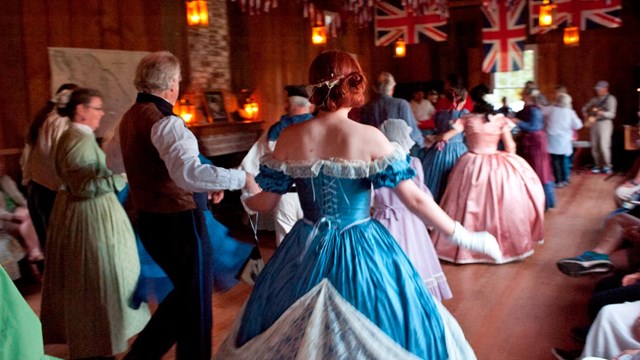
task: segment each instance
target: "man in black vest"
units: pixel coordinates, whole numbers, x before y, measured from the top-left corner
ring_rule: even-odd
[[[161,303],[146,327],[139,335],[125,359],[160,359],[177,341],[177,359],[211,359],[212,295],[211,244],[209,240],[204,219],[196,209],[194,193],[225,189],[257,188],[252,176],[243,171],[224,169],[202,164],[198,158],[199,151],[196,137],[187,129],[183,120],[172,112],[173,106],[179,95],[180,67],[178,59],[169,52],[164,51],[150,54],[141,60],[136,72],[135,85],[139,92],[135,103],[125,114],[120,125],[121,146],[140,238],[147,251],[173,282],[174,288]]]

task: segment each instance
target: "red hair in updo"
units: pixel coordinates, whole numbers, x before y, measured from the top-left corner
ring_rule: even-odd
[[[332,50],[324,52],[317,56],[310,65],[309,72],[309,85],[318,85],[309,90],[312,94],[310,100],[319,110],[332,112],[345,107],[349,108],[354,107],[358,107],[364,104],[365,92],[367,81],[358,62],[352,56],[345,52]],[[331,89],[325,82],[333,82],[337,80]]]

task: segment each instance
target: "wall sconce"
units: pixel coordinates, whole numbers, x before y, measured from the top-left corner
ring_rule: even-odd
[[[312,43],[315,45],[319,45],[326,44],[327,40],[327,34],[326,27],[323,25],[319,24],[317,25],[312,27]]]
[[[208,18],[208,14],[207,1],[203,0],[194,0],[186,2],[187,14],[187,22],[189,26],[208,26],[209,23]]]
[[[576,26],[566,26],[568,27],[564,28],[563,41],[566,46],[578,46],[580,38],[579,37],[579,28]]]
[[[259,107],[257,102],[254,99],[252,95],[254,90],[246,89],[242,89],[238,98],[238,104],[240,105],[237,111],[240,118],[247,120],[254,120],[258,118]]]
[[[243,108],[245,115],[247,119],[256,119],[258,115],[259,109],[257,102],[251,98],[247,98],[244,103]]]
[[[555,27],[554,24],[556,16],[557,5],[550,3],[550,0],[545,0],[539,8],[539,16],[538,20],[539,24],[539,27]]]
[[[395,53],[394,57],[400,58],[404,58],[406,55],[406,44],[403,38],[399,38],[395,43],[394,47],[395,49]]]
[[[195,120],[195,105],[191,103],[188,99],[180,99],[174,106],[173,111],[183,119],[188,126],[191,123]]]

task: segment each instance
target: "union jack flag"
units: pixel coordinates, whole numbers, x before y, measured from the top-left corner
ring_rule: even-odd
[[[622,26],[622,21],[620,15],[622,7],[621,0],[557,0],[553,2],[557,6],[556,15],[554,22],[556,26],[565,25],[570,25],[579,26],[581,30],[585,30],[599,27],[616,28]],[[538,27],[539,8],[544,0],[531,0],[529,7],[530,20],[529,27],[531,34],[542,34],[552,30],[552,27]]]
[[[429,38],[438,41],[447,41],[447,35],[443,30],[447,23],[447,18],[442,16],[437,10],[431,9],[427,10],[424,14],[415,14],[403,7],[401,1],[376,1],[375,10],[375,46],[385,46],[391,44],[398,38],[402,37],[406,44],[416,44],[420,42],[424,42]]]
[[[516,71],[523,67],[523,56],[524,44],[526,37],[526,26],[523,10],[525,6],[525,0],[516,0],[508,5],[503,1],[498,1],[486,6],[481,7],[484,14],[483,36],[484,58],[482,66],[482,70],[486,73]]]

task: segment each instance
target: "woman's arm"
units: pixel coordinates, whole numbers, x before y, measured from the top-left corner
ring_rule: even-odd
[[[511,133],[511,129],[513,128],[512,124],[508,118],[507,120],[507,124],[502,128],[501,139],[503,143],[506,152],[513,153],[517,152],[516,151],[516,146],[515,142]]]
[[[427,226],[432,226],[448,237],[452,235],[454,230],[454,222],[438,205],[435,201],[418,188],[411,180],[406,180],[399,183],[394,190],[396,194],[409,210],[419,217]]]
[[[463,131],[463,127],[460,123],[460,119],[456,119],[453,124],[451,129],[441,134],[437,135],[436,136],[436,141],[447,141],[449,140],[458,134],[462,133]]]
[[[490,234],[486,232],[471,232],[465,228],[459,223],[450,218],[435,202],[435,201],[422,191],[410,180],[403,180],[395,187],[394,191],[408,209],[421,219],[428,226],[433,226],[454,244],[468,249],[474,251],[489,255],[496,260],[500,260],[502,256],[501,251],[496,239]]]
[[[280,200],[282,195],[275,193],[263,191],[249,197],[244,200],[245,205],[250,209],[254,211],[262,213],[272,211],[278,204]]]

